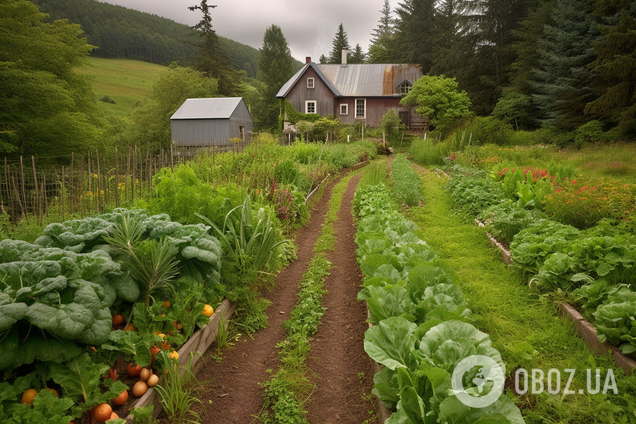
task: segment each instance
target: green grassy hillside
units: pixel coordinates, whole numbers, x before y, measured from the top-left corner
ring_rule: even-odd
[[[119,117],[126,117],[131,114],[136,104],[144,99],[151,90],[160,73],[168,68],[167,67],[143,61],[124,59],[111,59],[90,57],[90,66],[79,69],[80,73],[92,76],[95,94],[99,107]],[[116,102],[115,104],[99,101],[106,95]]]

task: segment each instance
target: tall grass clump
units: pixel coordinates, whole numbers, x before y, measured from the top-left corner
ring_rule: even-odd
[[[367,166],[363,175],[359,183],[359,187],[365,187],[377,185],[381,183],[385,183],[388,175],[387,162],[388,161],[380,159],[371,163]]]
[[[420,177],[404,154],[398,154],[392,164],[391,176],[393,181],[393,192],[399,202],[404,203],[410,206],[415,206],[419,203],[421,182]]]
[[[429,139],[421,139],[421,138],[413,141],[410,152],[417,163],[423,166],[428,166],[443,165],[446,154],[445,146],[441,143],[436,143]]]

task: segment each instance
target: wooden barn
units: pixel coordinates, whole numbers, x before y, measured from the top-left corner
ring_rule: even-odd
[[[187,99],[177,111],[171,117],[171,124],[172,142],[179,145],[192,147],[226,143],[233,138],[242,141],[249,141],[249,136],[253,129],[253,121],[250,113],[242,98],[238,97],[231,98],[203,98]]]
[[[411,129],[427,129],[427,119],[415,112],[415,108],[404,107],[399,104],[401,98],[409,92],[416,80],[423,75],[418,65],[406,64],[347,64],[345,51],[343,51],[342,64],[315,64],[308,56],[305,66],[298,72],[278,91],[277,98],[288,100],[299,113],[316,113],[323,117],[332,115],[345,124],[353,124],[360,121],[371,127],[379,127],[383,115],[389,110],[393,110],[406,126]]]

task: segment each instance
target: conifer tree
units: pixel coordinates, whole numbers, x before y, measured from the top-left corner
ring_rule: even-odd
[[[357,43],[355,48],[349,59],[349,63],[356,64],[362,64],[366,62],[366,55],[363,51],[359,43]]]
[[[636,71],[636,16],[636,2],[625,0],[614,2],[615,6],[608,4],[609,2],[598,0],[596,13],[601,16],[609,16],[604,20],[605,24],[601,27],[602,37],[595,45],[595,50],[598,56],[593,65],[593,86],[600,97],[587,105],[585,110],[587,114],[597,115],[615,124],[619,124],[624,134],[636,135]]]
[[[395,34],[392,40],[388,58],[390,62],[419,64],[424,74],[429,72],[433,64],[433,47],[436,33],[434,0],[404,0],[396,9],[397,18],[395,25]]]
[[[552,23],[544,27],[543,37],[539,42],[537,67],[534,71],[534,77],[531,83],[533,90],[533,100],[540,112],[543,125],[556,127],[563,130],[572,130],[585,122],[587,118],[583,114],[586,104],[594,98],[594,94],[589,85],[591,80],[591,72],[588,67],[595,59],[593,42],[598,33],[597,26],[586,9],[584,0],[558,0],[552,15]]]
[[[392,38],[394,34],[394,20],[392,16],[392,12],[389,0],[384,0],[383,8],[380,10],[381,16],[379,20],[378,25],[373,31],[371,35],[372,37],[370,41],[368,56],[369,63],[385,63],[389,62],[389,50]]]
[[[341,63],[342,55],[342,50],[347,50],[348,52],[352,49],[349,44],[347,34],[344,30],[343,24],[340,23],[338,30],[333,40],[332,44],[332,48],[331,55],[329,59],[329,63],[336,64]]]
[[[236,96],[241,93],[240,84],[240,75],[234,68],[233,62],[220,46],[218,36],[213,28],[212,22],[211,9],[217,8],[217,5],[208,5],[207,0],[201,0],[199,5],[188,7],[189,11],[201,11],[203,15],[201,20],[192,28],[199,32],[199,42],[195,44],[197,54],[195,62],[195,68],[208,76],[217,80],[219,92],[222,96]]]
[[[258,79],[264,83],[264,87],[261,91],[261,99],[257,117],[257,126],[264,129],[274,129],[277,127],[279,111],[279,103],[275,96],[280,89],[293,75],[293,60],[286,40],[280,27],[273,25],[265,31],[261,53],[258,63]]]

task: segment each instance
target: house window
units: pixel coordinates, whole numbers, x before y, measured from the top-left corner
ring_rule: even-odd
[[[398,90],[399,94],[404,95],[408,94],[411,90],[412,89],[412,85],[410,83],[406,82],[405,82],[400,85],[399,84]]]
[[[314,78],[307,78],[307,88],[315,88],[315,82]]]
[[[305,113],[308,114],[313,114],[317,113],[317,105],[315,100],[310,100],[312,101],[306,101],[305,104]]]
[[[348,104],[340,104],[340,115],[348,115]]]
[[[355,117],[358,119],[365,119],[366,115],[366,99],[356,99],[356,113]]]

